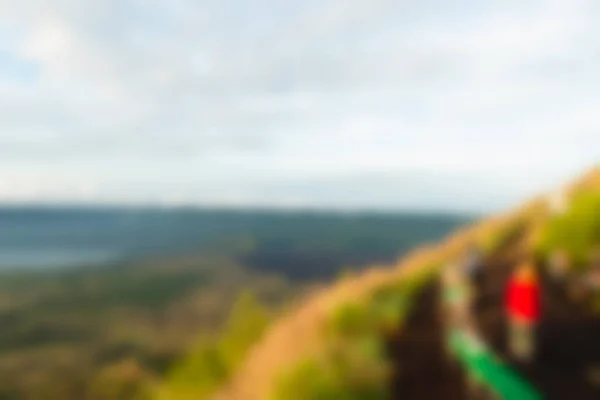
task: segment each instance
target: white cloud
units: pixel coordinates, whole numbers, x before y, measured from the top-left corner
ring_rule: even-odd
[[[169,1],[111,0],[100,2],[65,0],[0,0],[0,67],[10,61],[12,68],[0,68],[0,169],[4,183],[0,197],[116,201],[245,202],[352,206],[428,206],[494,208],[511,203],[600,159],[598,78],[600,46],[599,11],[593,0],[458,2],[425,1],[310,0],[294,3],[263,0],[250,3],[239,0],[217,2],[182,0]],[[472,182],[475,188],[456,190],[446,183],[451,176],[453,182]]]

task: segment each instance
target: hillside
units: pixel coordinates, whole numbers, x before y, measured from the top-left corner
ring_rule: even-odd
[[[539,257],[551,247],[561,246],[570,251],[576,261],[580,251],[588,251],[592,245],[600,244],[600,203],[593,201],[600,198],[600,169],[597,168],[573,183],[563,186],[559,191],[566,201],[568,210],[566,217],[553,217],[553,197],[541,196],[513,211],[461,229],[436,245],[415,250],[391,266],[375,266],[362,274],[341,280],[330,287],[313,294],[302,304],[272,326],[257,345],[253,348],[233,379],[214,398],[232,400],[278,400],[286,398],[310,399],[318,392],[317,398],[389,398],[389,371],[359,382],[366,372],[393,367],[381,348],[387,343],[386,332],[401,336],[403,323],[414,301],[413,295],[434,279],[442,266],[462,255],[470,244],[477,243],[486,250],[488,257],[502,253],[507,242],[518,232],[519,246],[527,254]],[[362,318],[360,312],[379,315],[381,308],[396,304],[390,329],[367,328],[359,335],[347,331],[357,328],[356,320]],[[357,358],[353,356],[356,347],[365,344],[365,337],[374,348],[365,359],[363,351]],[[556,236],[553,232],[569,230],[573,232],[584,232],[578,242],[573,243],[568,235]],[[346,367],[341,371],[334,360],[345,357]],[[381,324],[383,319],[369,319],[370,324]]]
[[[366,260],[390,260],[416,244],[438,239],[463,221],[464,217],[448,215],[352,214],[319,212],[219,211],[183,209],[156,210],[116,209],[21,208],[0,208],[0,399],[114,400],[147,399],[156,384],[167,381],[186,388],[190,381],[195,392],[212,389],[221,384],[268,321],[302,297],[304,293],[341,275],[363,267]],[[98,250],[115,256],[114,262],[98,263],[93,259]],[[34,260],[36,265],[21,266],[12,262]],[[90,251],[92,258],[85,262],[79,258]],[[216,360],[213,366],[202,361],[211,357]]]

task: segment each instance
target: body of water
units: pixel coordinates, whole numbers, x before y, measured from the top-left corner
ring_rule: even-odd
[[[226,211],[183,209],[69,208],[13,208],[0,208],[0,269],[15,268],[39,268],[110,263],[124,259],[202,250],[244,251],[250,249],[259,249],[250,259],[275,267],[290,254],[306,260],[320,259],[327,263],[327,258],[357,250],[348,262],[360,262],[372,259],[386,259],[423,242],[436,240],[470,218],[463,216],[447,215],[389,214],[362,214],[250,211]]]

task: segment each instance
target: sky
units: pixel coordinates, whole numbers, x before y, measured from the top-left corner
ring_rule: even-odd
[[[594,0],[492,0],[488,1],[418,0],[212,0],[0,0],[0,202],[163,204],[390,209],[457,210],[491,211],[506,208],[573,177],[600,161],[600,4]]]

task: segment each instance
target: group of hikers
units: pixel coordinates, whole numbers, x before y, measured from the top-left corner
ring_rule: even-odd
[[[575,304],[587,300],[595,294],[600,295],[600,251],[593,252],[589,260],[589,266],[584,273],[574,273],[567,251],[558,249],[550,255],[543,268],[538,268],[533,260],[527,260],[515,267],[504,284],[504,297],[503,304],[507,330],[507,349],[514,361],[525,364],[535,361],[538,339],[538,327],[542,314],[542,288],[553,296],[562,295],[565,301]],[[475,246],[471,246],[464,258],[457,264],[448,266],[444,271],[442,278],[444,290],[444,306],[446,327],[449,332],[459,329],[463,332],[468,332],[475,338],[479,338],[475,317],[474,305],[484,276],[484,264],[482,252]]]

